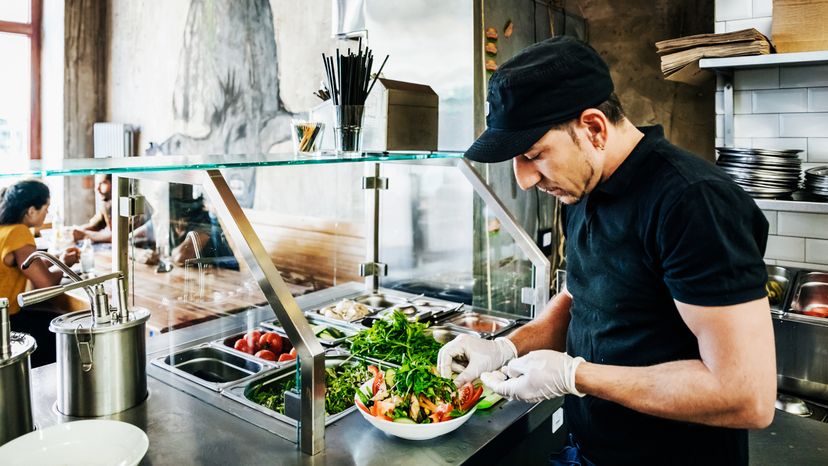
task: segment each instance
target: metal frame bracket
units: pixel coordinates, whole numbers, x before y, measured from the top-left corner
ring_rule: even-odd
[[[364,263],[359,263],[359,273],[361,277],[376,276],[387,276],[387,264],[376,262],[368,262]]]
[[[379,189],[386,190],[388,189],[388,178],[385,177],[373,176],[362,177],[362,189],[367,190],[375,190]]]
[[[122,196],[118,198],[119,202],[119,215],[122,217],[131,217],[143,214],[145,213],[145,199],[143,195],[130,195],[128,196]]]

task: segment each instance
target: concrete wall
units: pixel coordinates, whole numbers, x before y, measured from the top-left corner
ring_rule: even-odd
[[[804,169],[826,164],[828,160],[828,139],[825,132],[828,127],[828,65],[809,66],[770,67],[736,71],[734,77],[734,142],[736,146],[775,149],[799,149]],[[770,235],[765,259],[767,263],[815,269],[828,269],[828,215],[791,212],[765,211],[770,224]],[[772,0],[717,0],[716,5],[716,31],[721,32],[754,27],[771,37]],[[716,96],[717,132],[716,146],[723,144],[723,92],[719,89]]]

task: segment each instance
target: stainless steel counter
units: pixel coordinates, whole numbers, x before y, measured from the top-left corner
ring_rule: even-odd
[[[206,393],[203,398],[219,405],[221,409],[173,387],[177,383],[187,383],[151,366],[148,370],[149,398],[139,406],[116,415],[104,417],[132,423],[145,431],[149,438],[149,450],[141,464],[337,464],[491,464],[533,434],[551,437],[551,415],[562,405],[562,398],[534,405],[518,402],[502,402],[487,412],[476,412],[466,424],[450,434],[424,442],[410,441],[388,436],[371,426],[356,411],[335,422],[326,429],[326,447],[323,453],[312,457],[302,454],[295,443],[282,438],[290,427],[264,424],[263,429],[243,419],[248,412],[255,423],[262,419],[247,408],[227,399]],[[268,308],[260,308],[148,339],[148,351],[150,355],[169,350],[170,346],[191,345],[240,330],[274,316]],[[56,364],[34,369],[32,379],[35,424],[40,428],[76,419],[60,415],[55,408],[57,385]],[[310,306],[329,298],[325,292],[299,298],[301,307]],[[341,289],[331,291],[332,296],[341,293]]]
[[[165,371],[150,371],[148,400],[137,407],[107,418],[132,423],[146,432],[149,438],[149,450],[141,465],[189,464],[360,464],[533,464],[541,461],[561,440],[565,427],[553,432],[552,414],[562,405],[562,398],[534,405],[517,402],[502,402],[489,412],[476,412],[464,426],[450,434],[425,442],[409,441],[387,436],[371,426],[355,411],[334,423],[326,430],[326,447],[324,453],[311,457],[299,452],[296,444],[268,430],[243,420],[248,409],[223,398],[219,403],[220,409],[159,380],[164,379],[171,384],[178,383],[175,378],[164,377]],[[750,433],[750,464],[761,465],[796,464],[828,464],[828,424],[778,412],[770,428]],[[244,329],[273,316],[269,309],[261,308],[176,331],[172,337],[167,334],[150,338],[147,345],[150,354],[168,350],[170,345],[194,344]],[[55,408],[57,384],[56,365],[52,365],[32,370],[33,409],[36,425],[41,428],[75,419],[58,414]],[[300,307],[311,306],[341,292],[341,287],[299,298]]]

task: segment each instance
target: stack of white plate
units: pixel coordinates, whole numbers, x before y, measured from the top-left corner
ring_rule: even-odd
[[[716,163],[739,185],[754,198],[772,198],[789,196],[799,189],[801,172],[801,161],[797,155],[801,150],[775,150],[750,148],[717,147],[719,155]]]
[[[804,186],[807,191],[818,196],[828,197],[828,166],[820,166],[809,169],[805,171],[805,177]]]

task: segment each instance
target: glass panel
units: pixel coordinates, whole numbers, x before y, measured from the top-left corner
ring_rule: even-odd
[[[439,299],[521,316],[530,316],[531,307],[521,302],[522,289],[532,286],[533,266],[506,231],[500,228],[500,222],[493,217],[488,220],[489,231],[474,233],[472,219],[475,194],[467,181],[453,165],[392,163],[382,165],[382,176],[388,177],[389,189],[381,192],[380,235],[380,262],[388,264],[388,275],[381,280],[384,287]],[[475,251],[475,241],[480,243]]]
[[[31,0],[5,0],[0,3],[0,21],[5,21],[23,23],[29,23],[31,20]]]
[[[312,157],[300,157],[293,154],[241,154],[185,156],[149,156],[99,159],[87,158],[75,158],[44,162],[37,160],[33,161],[23,160],[9,166],[0,176],[18,177],[23,175],[42,176],[86,175],[104,172],[109,173],[148,172],[198,170],[221,168],[263,167],[272,166],[319,165],[381,161],[430,159],[435,158],[462,158],[462,152],[401,152],[379,153],[370,152],[351,157],[328,156]]]
[[[12,167],[18,167],[29,160],[29,143],[31,84],[30,39],[26,36],[15,34],[0,33],[0,54],[3,64],[3,71],[0,75],[0,171],[5,172],[14,171]]]

